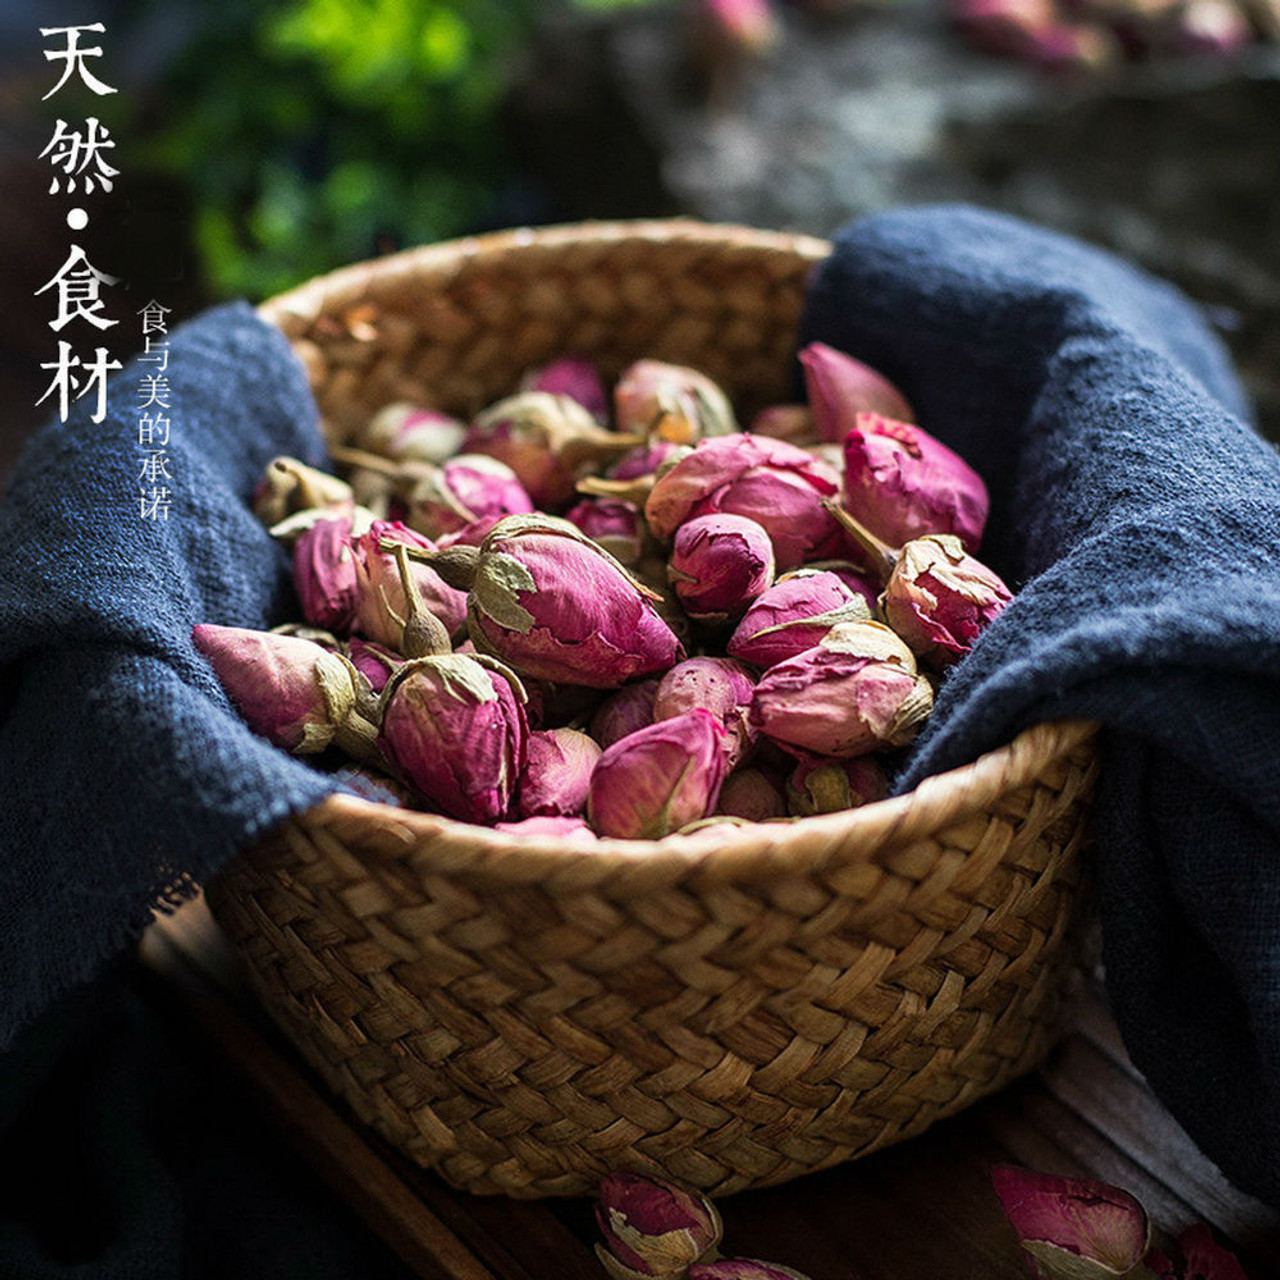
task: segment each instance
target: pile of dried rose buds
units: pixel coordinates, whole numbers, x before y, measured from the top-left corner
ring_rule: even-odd
[[[341,752],[371,776],[372,795],[467,821],[570,838],[657,838],[701,823],[782,820],[857,806],[886,794],[886,755],[910,743],[932,708],[934,679],[964,654],[1011,597],[1003,581],[975,558],[989,504],[983,481],[966,463],[916,424],[906,398],[874,369],[819,343],[801,352],[809,404],[773,406],[740,431],[726,394],[700,372],[646,359],[625,370],[610,396],[589,361],[566,358],[528,376],[522,389],[465,423],[400,404],[381,410],[336,458],[351,469],[346,482],[287,458],[274,459],[254,495],[254,510],[289,549],[304,623],[266,632],[198,625],[193,637],[251,728],[292,753]]]

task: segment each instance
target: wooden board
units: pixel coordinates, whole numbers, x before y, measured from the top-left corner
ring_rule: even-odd
[[[1027,1280],[1018,1248],[989,1185],[990,1166],[1007,1160],[1053,1173],[1100,1178],[1129,1189],[1146,1204],[1161,1239],[1206,1220],[1239,1255],[1254,1280],[1280,1275],[1280,1214],[1232,1186],[1161,1106],[1128,1060],[1099,991],[1086,999],[1075,1031],[1041,1071],[915,1139],[840,1168],[719,1202],[733,1253],[775,1260],[821,1280]],[[241,1077],[283,1135],[419,1275],[429,1280],[603,1280],[592,1250],[595,1234],[590,1203],[582,1199],[529,1202],[477,1197],[453,1190],[394,1151],[323,1092],[245,994],[233,956],[201,900],[154,924],[142,943],[142,956],[160,991]]]

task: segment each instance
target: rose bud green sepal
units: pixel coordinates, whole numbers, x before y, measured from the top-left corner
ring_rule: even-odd
[[[738,428],[730,402],[722,389],[711,379],[697,370],[646,358],[635,362],[622,373],[614,389],[615,420],[620,431],[635,433],[678,444],[691,444],[704,438],[735,433]]]
[[[878,622],[842,623],[831,629],[817,646],[768,670],[757,685],[750,720],[764,735],[785,748],[836,757],[852,757],[906,744],[913,738],[932,709],[932,687],[926,678],[918,674],[913,653],[893,631]]]
[[[687,1267],[712,1253],[722,1237],[723,1228],[719,1212],[707,1197],[659,1177],[615,1171],[605,1176],[598,1187],[595,1217],[604,1242],[596,1247],[597,1255],[614,1280],[633,1280],[637,1277],[682,1277]]]
[[[687,1270],[687,1280],[810,1280],[806,1275],[792,1268],[775,1263],[749,1258],[721,1258],[712,1262],[695,1264]]]
[[[683,523],[695,517],[723,513],[745,516],[764,527],[772,543],[778,572],[796,569],[806,560],[839,554],[845,546],[845,535],[822,502],[839,489],[839,477],[828,464],[795,446],[765,437],[741,434],[705,440],[658,477],[645,504],[645,516],[655,537],[669,542]]]
[[[489,824],[512,815],[518,781],[527,759],[528,729],[524,709],[524,691],[516,675],[489,657],[443,653],[406,662],[387,683],[382,695],[382,723],[379,743],[386,758],[398,774],[435,810],[465,821]]]
[[[770,535],[760,524],[744,516],[721,513],[688,519],[675,533],[667,573],[679,601],[691,618],[710,624],[722,624],[736,617],[773,582],[776,567]]]
[[[614,558],[565,520],[536,515],[507,517],[494,528],[472,558],[468,619],[471,636],[480,650],[490,652],[529,677],[564,684],[610,689],[638,677],[665,671],[685,656],[681,643],[653,607],[657,595],[643,586]],[[452,548],[448,554],[466,554],[467,548]]]
[[[1142,1263],[1150,1238],[1150,1223],[1142,1204],[1129,1193],[1103,1182],[1047,1175],[1009,1165],[996,1165],[992,1170],[992,1183],[1005,1214],[1017,1234],[1040,1280],[1113,1280],[1130,1275]]]
[[[437,464],[442,463],[459,452],[466,434],[466,425],[449,415],[402,402],[398,402],[387,406],[374,415],[352,438],[358,447],[397,461],[418,461]]]
[[[592,736],[603,749],[617,741],[654,722],[654,706],[661,679],[656,676],[623,687],[604,700],[595,711],[588,725]]]
[[[843,622],[869,620],[873,614],[864,594],[857,592],[834,572],[803,569],[784,576],[762,593],[749,607],[728,641],[727,650],[732,657],[767,669],[816,645],[831,627]]]
[[[335,476],[307,465],[290,456],[278,456],[268,464],[251,497],[251,508],[261,522],[269,528],[302,511],[315,508],[332,508],[349,512],[355,500],[351,486]]]
[[[797,761],[787,780],[786,789],[789,813],[798,817],[843,811],[882,799],[888,794],[888,778],[877,757],[866,755],[845,759],[833,759],[804,753]]]
[[[192,639],[197,649],[208,659],[222,686],[251,729],[292,754],[317,754],[335,743],[359,759],[369,759],[374,727],[361,715],[362,697],[361,677],[347,658],[311,641],[288,635],[201,623],[193,628]]]
[[[664,675],[658,685],[652,707],[653,721],[667,720],[698,708],[709,711],[726,730],[727,769],[732,770],[749,754],[758,732],[749,722],[749,712],[753,700],[756,682],[751,672],[741,663],[729,658],[699,657],[680,662]]]
[[[715,806],[727,769],[727,733],[719,719],[706,710],[696,709],[640,729],[605,749],[594,771],[587,803],[587,821],[600,836],[657,840],[707,815]]]
[[[540,816],[569,817],[580,815],[584,808],[593,772],[601,754],[601,748],[589,734],[570,728],[533,731],[529,734],[527,760],[520,778],[518,812],[524,818]]]
[[[588,411],[597,422],[606,425],[609,415],[608,393],[592,360],[581,356],[566,356],[555,360],[546,365],[527,374],[521,381],[521,391],[537,391],[571,398]]]
[[[304,618],[313,625],[345,633],[352,627],[359,598],[360,586],[351,539],[352,522],[348,517],[318,520],[297,538],[292,549],[293,580]]]
[[[538,509],[559,508],[573,498],[576,481],[592,469],[642,443],[641,437],[618,435],[600,426],[588,410],[567,396],[531,390],[504,399],[480,414],[472,423],[464,443],[466,451],[498,458],[513,470]]]
[[[750,766],[735,770],[723,784],[716,809],[719,815],[734,817],[751,822],[759,822],[788,816],[788,806],[783,787],[771,771]]]
[[[818,440],[831,443],[843,443],[849,431],[855,427],[857,415],[863,412],[874,413],[906,423],[915,422],[914,410],[899,389],[879,372],[860,361],[823,343],[811,343],[799,353]]]
[[[957,537],[933,535],[911,540],[902,548],[898,562],[884,589],[880,604],[887,622],[902,637],[922,661],[936,669],[952,665],[968,653],[979,634],[1008,604],[1013,596],[1001,578],[965,550]]]
[[[393,549],[396,544],[419,551],[435,551],[431,541],[398,522],[378,521],[353,546],[359,595],[352,627],[369,639],[405,653],[404,630],[409,619],[411,602],[405,588],[402,572]],[[410,570],[415,585],[427,610],[439,620],[448,636],[461,630],[466,618],[466,594],[446,584],[429,565],[413,561]]]
[[[877,414],[858,414],[844,441],[844,508],[873,534],[895,548],[916,537],[937,533],[955,535],[971,553],[979,547],[990,503],[984,481],[962,458],[917,426]]]
[[[606,497],[587,497],[566,511],[565,518],[589,538],[624,564],[633,565],[640,559],[644,547],[645,529],[639,509],[634,503]]]

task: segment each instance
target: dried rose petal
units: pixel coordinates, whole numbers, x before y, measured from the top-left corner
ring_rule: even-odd
[[[644,727],[605,749],[594,771],[587,803],[587,821],[600,836],[658,839],[707,815],[714,808],[726,770],[725,731],[717,718],[705,710],[697,709]]]
[[[610,498],[584,498],[566,512],[565,518],[587,536],[624,564],[633,564],[640,558],[645,533],[639,508],[633,503]]]
[[[831,759],[806,753],[800,757],[786,783],[789,811],[795,817],[843,811],[884,798],[888,792],[888,779],[882,766],[875,757],[867,755],[844,759]]]
[[[874,534],[895,548],[916,537],[936,533],[955,535],[972,552],[979,546],[989,506],[985,483],[961,457],[918,427],[877,414],[858,414],[845,439],[844,508]]]
[[[518,810],[522,817],[548,816],[567,817],[579,815],[584,808],[593,771],[601,753],[601,747],[587,734],[570,728],[560,728],[529,733],[527,762],[521,776]]]
[[[347,646],[347,655],[354,666],[370,683],[373,692],[380,693],[390,678],[405,660],[403,655],[389,647],[357,638],[352,639]]]
[[[1209,1226],[1203,1222],[1188,1228],[1178,1237],[1178,1244],[1184,1256],[1185,1264],[1183,1271],[1184,1280],[1248,1280],[1247,1274],[1234,1254],[1217,1243]]]
[[[753,520],[740,516],[721,513],[693,518],[680,526],[675,535],[667,572],[677,596],[689,616],[699,621],[720,622],[736,616],[773,582],[775,567],[772,543],[767,531]]]
[[[902,393],[886,378],[868,365],[823,343],[811,343],[798,354],[804,370],[807,393],[819,440],[839,444],[855,426],[857,413],[870,412],[908,423],[916,421],[914,411]]]
[[[654,718],[653,710],[660,678],[655,677],[622,687],[609,697],[597,708],[590,722],[590,732],[602,748],[607,748],[620,739],[653,722]]]
[[[317,520],[296,539],[292,552],[293,581],[305,619],[317,626],[341,632],[348,631],[353,624],[359,596],[359,582],[350,538],[352,523],[349,517]]]
[[[522,380],[521,389],[525,391],[537,391],[570,397],[582,406],[601,424],[608,422],[608,398],[606,390],[593,362],[583,356],[567,356],[558,359],[539,369],[531,372]]]
[[[552,837],[559,841],[574,843],[595,843],[598,838],[582,818],[575,817],[536,816],[511,822],[499,822],[494,824],[494,829],[516,835],[529,836]]]
[[[804,569],[783,577],[759,596],[747,610],[728,642],[727,651],[733,657],[765,669],[798,655],[817,644],[831,627],[841,622],[867,620],[873,614],[864,594],[856,592],[835,572]]]
[[[705,375],[695,370],[654,360],[640,360],[627,367],[614,389],[615,416],[619,431],[642,434],[678,444],[689,444],[706,437],[726,435],[738,431],[733,410],[722,389]]]
[[[596,1217],[604,1242],[596,1251],[607,1268],[616,1276],[620,1273],[609,1264],[620,1264],[624,1271],[643,1276],[677,1276],[718,1244],[723,1231],[719,1213],[708,1198],[662,1178],[615,1171],[602,1179],[597,1194]]]
[[[698,657],[679,663],[663,676],[658,685],[652,707],[652,721],[667,720],[697,708],[710,712],[726,730],[727,768],[732,771],[748,754],[758,734],[748,719],[756,683],[750,671],[740,663],[730,658]]]

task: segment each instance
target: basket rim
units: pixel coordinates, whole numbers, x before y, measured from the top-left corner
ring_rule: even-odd
[[[631,242],[650,245],[667,243],[704,244],[723,250],[729,244],[745,251],[777,253],[813,264],[830,254],[832,242],[802,233],[761,229],[737,223],[718,223],[683,217],[662,219],[588,220],[535,227],[522,226],[408,248],[384,256],[340,267],[263,301],[256,309],[259,316],[292,337],[330,306],[354,306],[367,299],[371,285],[397,278],[452,273],[479,258],[487,261],[532,248],[553,250],[588,245],[619,247]]]
[[[585,858],[601,878],[638,865],[660,877],[713,863],[716,880],[776,874],[781,864],[791,873],[813,872],[829,862],[869,862],[879,852],[908,845],[986,810],[1001,796],[1033,782],[1045,769],[1089,744],[1102,726],[1095,720],[1046,721],[1021,731],[1010,743],[982,754],[975,761],[925,778],[912,791],[855,808],[825,815],[740,825],[716,825],[691,834],[674,834],[658,839],[601,838],[593,842],[571,843],[555,836],[503,832],[440,815],[371,801],[338,792],[283,824],[338,836],[349,849],[359,845],[361,856],[396,861],[429,842],[432,858],[453,873],[472,871],[513,883],[532,883],[567,872],[579,880]],[[371,830],[390,838],[371,843]]]

